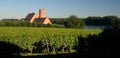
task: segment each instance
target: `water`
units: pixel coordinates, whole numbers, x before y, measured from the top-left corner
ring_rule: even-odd
[[[86,26],[83,28],[88,29],[96,29],[94,30],[99,29],[103,30],[105,27],[106,26]]]

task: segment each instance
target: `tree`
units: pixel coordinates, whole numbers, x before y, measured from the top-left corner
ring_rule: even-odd
[[[85,19],[85,24],[88,25],[103,25],[104,22],[101,20],[103,18],[101,17],[90,16]]]
[[[84,25],[84,23],[82,19],[77,18],[77,16],[75,15],[71,15],[66,21],[64,24],[65,27],[68,28],[82,28]]]
[[[105,57],[108,56],[106,57],[113,56],[119,56],[120,48],[119,46],[120,42],[119,44],[120,39],[119,41],[120,35],[120,28],[112,27],[108,27],[110,28],[106,28],[102,31],[104,32],[102,32],[98,35],[90,35],[87,37],[88,51],[88,56],[90,57],[94,57],[98,56],[97,57],[99,56],[102,57],[100,56]]]
[[[15,44],[9,42],[1,41],[0,42],[0,58],[2,56],[6,57],[4,56],[11,56],[20,55],[20,53],[24,50]]]
[[[116,16],[107,16],[103,17],[103,20],[107,21],[105,22],[107,26],[119,25],[120,23],[120,21],[118,17]]]

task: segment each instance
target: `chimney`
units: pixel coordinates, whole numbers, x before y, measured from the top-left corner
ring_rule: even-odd
[[[45,18],[45,10],[44,9],[40,9],[39,12],[39,18]]]

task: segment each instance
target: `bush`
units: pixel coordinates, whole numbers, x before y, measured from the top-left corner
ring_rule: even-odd
[[[67,20],[64,25],[66,28],[83,28],[84,24],[84,21],[81,19],[77,18],[77,16],[73,15],[71,15]]]

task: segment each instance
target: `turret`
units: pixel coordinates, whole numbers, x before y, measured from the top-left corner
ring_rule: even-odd
[[[39,18],[45,18],[45,10],[44,9],[40,9],[39,12]]]

